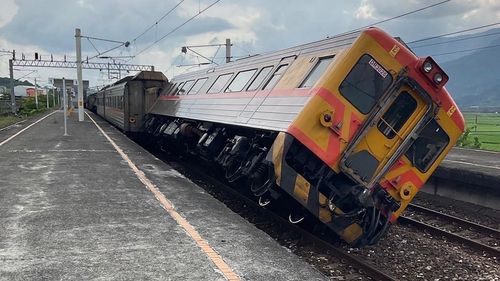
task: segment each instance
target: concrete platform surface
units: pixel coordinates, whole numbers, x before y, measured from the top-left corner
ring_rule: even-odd
[[[442,163],[441,167],[456,168],[484,174],[500,178],[500,152],[488,151],[484,150],[470,149],[461,148],[455,147],[457,148],[453,148]]]
[[[468,202],[495,209],[500,209],[500,153],[496,152],[472,149],[454,148],[447,156],[426,184],[423,190],[428,193],[444,196],[449,198]]]
[[[56,112],[9,141],[4,142],[18,127],[0,132],[0,242],[0,280],[85,280],[89,279],[110,280],[226,280],[326,280],[322,274],[216,200],[171,168],[128,139],[101,119],[95,120],[123,151],[139,170],[134,173],[131,167],[90,120],[78,123],[73,114],[68,123],[69,136],[63,136],[63,113]],[[156,186],[159,192],[167,198],[174,209],[165,208],[145,186],[147,181]],[[217,254],[234,274],[232,278],[213,261]],[[191,231],[200,234],[194,240]],[[190,226],[180,225],[182,220]],[[213,249],[212,253],[202,247]]]

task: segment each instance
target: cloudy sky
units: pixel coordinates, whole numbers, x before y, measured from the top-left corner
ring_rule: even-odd
[[[36,51],[46,60],[52,53],[55,59],[61,59],[65,54],[68,60],[75,60],[75,28],[81,28],[83,35],[120,41],[130,41],[130,47],[122,47],[104,55],[116,57],[115,62],[154,65],[156,70],[165,71],[168,77],[190,69],[175,65],[205,62],[193,53],[183,55],[180,51],[183,45],[213,44],[224,43],[225,38],[232,38],[234,57],[267,52],[320,39],[389,18],[439,2],[443,0],[288,0],[222,0],[156,44],[152,44],[217,0],[144,0],[140,1],[122,0],[0,0],[0,50],[16,50],[18,59],[23,52],[27,59],[32,59]],[[393,35],[408,41],[492,23],[500,22],[500,0],[452,0],[438,6],[378,25]],[[82,44],[84,58],[118,46],[114,43],[83,39]],[[49,77],[76,77],[76,70],[43,69],[39,67],[38,72],[31,74],[29,78],[37,77],[42,81],[47,81]],[[109,82],[107,72],[95,70],[84,70],[84,79],[90,79],[93,86]],[[215,56],[219,62],[223,60],[224,49],[212,48],[194,49],[206,56]],[[8,76],[8,55],[0,54],[0,76]],[[26,69],[15,70],[15,79],[27,74]],[[179,2],[178,7],[160,21],[163,16]],[[150,47],[138,55],[145,47]],[[149,31],[140,36],[149,27]],[[131,60],[126,56],[134,56]]]

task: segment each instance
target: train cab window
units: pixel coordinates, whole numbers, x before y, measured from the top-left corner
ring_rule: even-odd
[[[200,90],[207,80],[209,78],[200,78],[202,79],[198,79],[191,89],[187,94],[189,95],[194,94],[198,94],[199,90]]]
[[[340,93],[355,107],[362,113],[365,114],[369,113],[373,107],[392,83],[392,75],[386,70],[374,59],[370,55],[364,54],[358,61],[341,84],[339,88]]]
[[[329,66],[333,59],[333,55],[328,57],[324,57],[319,59],[316,64],[306,78],[301,84],[298,88],[309,88],[313,86],[326,70],[328,66]]]
[[[277,83],[283,74],[286,70],[288,66],[288,64],[283,64],[278,67],[271,78],[269,80],[265,86],[264,85],[263,90],[269,90],[273,88]]]
[[[223,89],[226,84],[230,79],[233,74],[234,73],[230,73],[226,74],[220,75],[212,85],[208,91],[208,93],[218,93]]]
[[[253,91],[257,90],[262,83],[271,71],[273,67],[274,66],[269,66],[262,68],[258,74],[251,83],[247,89],[247,91]]]
[[[424,128],[417,138],[405,154],[414,166],[418,168],[422,172],[425,174],[449,143],[449,137],[446,133],[435,120],[431,120]]]
[[[394,101],[389,108],[384,114],[379,122],[377,126],[380,132],[385,135],[388,139],[392,139],[399,131],[417,108],[417,102],[408,92],[404,91],[399,94],[399,95]]]
[[[185,82],[182,88],[179,90],[178,95],[183,95],[187,94],[187,93],[193,85],[195,81],[196,80],[190,80],[186,82]]]
[[[178,95],[184,83],[185,82],[181,82],[178,86],[177,88],[176,86],[175,93],[172,95]]]
[[[244,88],[245,86],[250,80],[253,76],[257,70],[258,69],[251,69],[253,70],[248,70],[239,72],[235,77],[233,80],[226,89],[225,92],[241,92]]]

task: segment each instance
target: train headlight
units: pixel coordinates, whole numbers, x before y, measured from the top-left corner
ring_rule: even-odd
[[[427,61],[423,64],[423,68],[424,72],[429,73],[432,71],[433,67],[431,62]]]
[[[434,76],[434,78],[433,78],[435,83],[439,85],[442,81],[443,83],[443,77],[440,73],[436,73]]]

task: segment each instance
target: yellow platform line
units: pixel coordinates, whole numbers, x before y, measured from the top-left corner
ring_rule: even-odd
[[[147,189],[151,191],[162,206],[167,212],[185,231],[222,273],[227,280],[233,281],[240,280],[239,276],[236,274],[222,258],[209,244],[190,223],[175,210],[171,202],[166,197],[147,177],[132,161],[124,152],[95,121],[87,112],[86,114],[89,118],[120,155],[124,161],[126,161],[129,166],[134,172],[137,177],[144,185]]]

